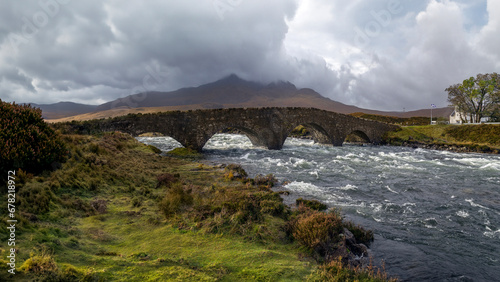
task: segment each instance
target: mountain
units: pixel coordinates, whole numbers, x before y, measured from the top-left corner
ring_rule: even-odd
[[[225,104],[236,104],[249,102],[256,93],[265,87],[260,84],[243,80],[235,75],[232,75],[218,81],[197,87],[183,88],[175,91],[167,92],[151,92],[136,94],[100,105],[96,111],[100,111],[109,110],[114,108],[125,107],[135,108],[140,107],[183,106],[197,104],[206,104],[208,108],[223,108]]]
[[[93,112],[97,109],[97,106],[91,105],[81,104],[70,102],[61,102],[53,104],[38,104],[30,103],[34,107],[42,109],[42,117],[46,119],[57,119],[65,117],[83,114]]]
[[[59,121],[75,119],[91,119],[117,116],[129,113],[145,113],[161,111],[224,108],[261,107],[310,107],[347,114],[357,112],[361,112],[369,114],[387,115],[400,117],[421,116],[430,116],[430,110],[423,110],[411,112],[387,112],[364,109],[331,100],[308,88],[298,89],[291,82],[279,81],[268,84],[246,81],[233,74],[220,80],[196,87],[184,88],[168,92],[150,92],[137,94],[115,100],[98,106],[91,112],[87,112],[80,116],[58,120]],[[433,109],[433,116],[448,116],[452,110],[448,108]],[[70,112],[68,109],[65,113]]]

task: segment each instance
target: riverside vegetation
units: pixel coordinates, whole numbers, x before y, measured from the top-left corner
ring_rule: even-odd
[[[385,143],[392,145],[401,146],[418,147],[430,149],[446,150],[458,152],[468,152],[500,154],[500,125],[494,124],[483,124],[479,125],[435,125],[402,127],[400,131],[390,132],[384,137]]]
[[[64,147],[61,162],[54,162],[58,158],[49,154],[52,162],[44,171],[30,171],[29,166],[17,169],[16,189],[17,195],[16,276],[8,274],[6,264],[7,249],[0,248],[0,280],[32,281],[103,281],[107,280],[140,281],[146,280],[241,281],[248,280],[285,281],[387,281],[386,274],[369,264],[362,267],[349,257],[367,251],[362,247],[373,239],[373,233],[342,219],[338,210],[322,211],[325,207],[317,202],[300,199],[295,209],[284,205],[278,193],[270,189],[277,182],[272,175],[250,178],[239,165],[211,166],[201,163],[197,153],[180,148],[168,156],[161,156],[156,148],[140,143],[128,135],[116,132],[96,135],[77,135],[49,132],[50,140],[55,140]],[[6,242],[6,211],[1,209],[1,242]],[[2,191],[1,196],[6,203],[6,197]],[[38,155],[44,164],[44,155]]]

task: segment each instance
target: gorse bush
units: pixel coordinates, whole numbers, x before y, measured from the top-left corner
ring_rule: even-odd
[[[49,169],[61,162],[65,159],[66,151],[64,144],[60,139],[59,135],[45,123],[41,115],[41,110],[34,108],[29,105],[20,105],[13,103],[11,104],[0,100],[0,171],[23,169],[28,172],[38,173],[44,170]]]

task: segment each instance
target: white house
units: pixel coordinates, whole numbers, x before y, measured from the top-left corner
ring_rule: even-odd
[[[461,112],[459,111],[458,110],[456,106],[454,111],[450,114],[449,119],[449,123],[452,124],[462,124],[462,115],[467,122],[468,118],[468,117]]]
[[[450,115],[449,120],[450,125],[451,124],[462,124],[462,118],[465,122],[466,123],[471,123],[471,121],[470,116],[467,115],[462,112],[458,111],[458,109],[456,106],[455,109]],[[490,117],[482,117],[480,123],[490,122]]]

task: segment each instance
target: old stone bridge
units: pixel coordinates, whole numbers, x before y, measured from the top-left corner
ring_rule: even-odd
[[[348,135],[355,134],[374,144],[378,144],[385,132],[398,128],[397,126],[358,118],[347,115],[311,108],[233,108],[229,109],[197,110],[191,111],[177,111],[149,114],[132,114],[117,118],[92,121],[94,130],[105,131],[121,131],[136,136],[148,132],[158,132],[175,139],[185,147],[201,151],[207,141],[215,134],[227,128],[235,128],[246,134],[253,144],[271,149],[281,149],[287,137],[296,126],[302,125],[309,129],[317,143],[330,144],[337,146],[341,146]]]

